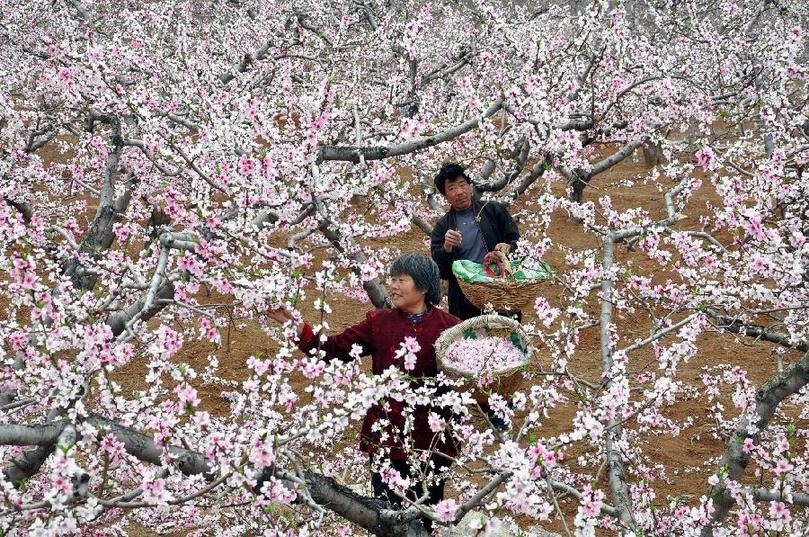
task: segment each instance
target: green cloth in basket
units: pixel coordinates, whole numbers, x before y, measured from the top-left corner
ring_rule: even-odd
[[[452,271],[459,280],[470,283],[483,283],[497,281],[485,273],[485,265],[468,260],[455,260],[452,265]],[[511,264],[514,271],[515,281],[521,282],[552,279],[554,271],[547,263],[540,261],[536,267],[530,268],[522,268],[519,261],[512,261]],[[492,269],[496,272],[497,270],[493,263]]]

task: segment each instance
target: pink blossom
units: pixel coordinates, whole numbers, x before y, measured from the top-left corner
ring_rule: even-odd
[[[250,460],[258,466],[261,467],[271,466],[275,461],[275,454],[272,448],[272,443],[264,440],[258,437],[257,436],[253,442],[253,446],[251,452]]]
[[[558,308],[552,308],[546,298],[541,296],[536,299],[534,306],[534,309],[539,319],[543,324],[544,326],[549,327],[561,312]]]
[[[250,176],[256,170],[256,165],[253,159],[246,154],[243,154],[239,160],[239,173],[244,176]]]
[[[695,156],[699,165],[700,166],[706,169],[710,168],[712,162],[714,158],[714,152],[710,146],[706,146],[695,153]]]
[[[57,77],[61,82],[66,84],[71,82],[73,77],[72,78],[72,73],[70,69],[66,67],[59,67],[57,71]]]
[[[783,458],[779,458],[773,470],[774,473],[779,476],[783,476],[793,468],[793,466],[787,459]]]
[[[67,495],[71,493],[73,489],[72,481],[63,476],[59,475],[54,478],[53,482],[53,486],[62,494]]]
[[[22,287],[26,289],[33,289],[37,279],[35,273],[31,272],[26,272],[22,280]]]
[[[161,325],[158,331],[158,342],[161,347],[161,350],[165,352],[169,355],[172,355],[179,351],[183,344],[183,338],[176,331],[165,325]]]
[[[421,349],[420,345],[415,337],[407,336],[403,340],[402,346],[406,351],[414,354],[418,353]]]
[[[785,503],[781,502],[771,502],[769,512],[770,516],[776,520],[782,520],[787,521],[791,519],[790,513]]]
[[[186,251],[184,255],[178,259],[177,263],[178,267],[189,272],[190,273],[199,277],[201,277],[203,273],[203,268],[201,263],[197,260],[192,252]]]
[[[110,464],[116,465],[119,463],[125,453],[125,445],[121,442],[112,434],[108,433],[103,438],[100,444],[101,449],[111,457]]]
[[[175,387],[175,392],[177,393],[179,401],[184,405],[187,405],[191,407],[196,407],[200,402],[200,401],[197,395],[197,391],[192,386],[188,384],[183,384],[185,385]]]
[[[21,350],[28,342],[28,337],[26,333],[22,331],[17,331],[12,333],[9,337],[9,341],[10,341],[14,350]]]
[[[445,522],[450,522],[454,520],[457,511],[459,507],[454,499],[446,499],[435,505],[435,510],[438,520]]]
[[[749,437],[744,440],[742,448],[744,453],[748,454],[752,451],[754,446],[754,442],[752,438]]]
[[[444,430],[446,426],[446,421],[436,413],[430,412],[428,419],[428,424],[431,431],[435,433],[438,433]]]
[[[460,369],[481,374],[488,372],[495,372],[515,366],[524,362],[526,356],[506,337],[484,337],[479,339],[461,339],[451,344],[447,350],[445,356],[447,362]]]
[[[121,243],[126,242],[130,235],[130,230],[129,226],[120,223],[116,223],[113,227],[114,232],[117,240]]]
[[[262,486],[262,494],[274,501],[287,505],[291,505],[295,500],[297,498],[296,485],[291,489],[287,484],[273,476],[269,480],[264,482]]]
[[[749,219],[745,228],[748,233],[756,238],[767,239],[767,234],[763,226],[762,220],[760,216],[754,216]]]
[[[766,259],[757,252],[751,256],[750,263],[751,270],[756,273],[762,272],[767,266]]]
[[[406,335],[395,355],[395,359],[404,359],[403,366],[406,371],[411,371],[416,368],[417,358],[417,354],[421,349],[421,348],[415,337],[409,336]]]
[[[140,487],[143,492],[143,500],[149,503],[163,503],[168,501],[171,497],[165,487],[166,483],[164,479],[156,479],[152,477],[146,477],[142,482]]]

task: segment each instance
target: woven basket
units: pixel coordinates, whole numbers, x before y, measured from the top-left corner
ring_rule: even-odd
[[[459,278],[456,278],[465,297],[479,309],[483,309],[487,303],[491,303],[497,312],[513,312],[520,311],[538,297],[540,288],[549,280],[517,281],[513,279],[513,269],[510,262],[505,254],[494,251],[485,255],[483,263],[487,274],[496,280],[489,282],[466,282]],[[497,265],[499,274],[495,273],[489,268],[491,258]]]
[[[494,382],[485,389],[491,393],[496,393],[504,397],[508,397],[518,389],[523,379],[521,373],[530,362],[534,352],[530,338],[517,321],[500,315],[483,315],[466,320],[444,331],[435,343],[436,356],[439,369],[451,378],[459,378],[469,380],[475,388],[473,396],[477,402],[484,403],[488,400],[489,395],[475,385],[480,372],[460,369],[446,362],[445,357],[447,351],[451,344],[464,338],[467,331],[471,330],[484,334],[502,329],[508,333],[516,332],[522,346],[526,350],[524,360],[516,366],[494,372]]]
[[[491,303],[496,311],[509,312],[520,311],[533,302],[540,293],[540,289],[548,280],[521,282],[498,280],[491,282],[472,283],[457,279],[458,283],[465,297],[477,308],[483,309],[487,303]]]

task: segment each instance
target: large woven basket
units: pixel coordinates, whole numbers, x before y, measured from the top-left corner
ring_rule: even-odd
[[[508,397],[518,389],[523,379],[521,372],[530,364],[534,351],[530,338],[518,322],[510,318],[499,315],[483,315],[463,321],[459,324],[444,331],[435,343],[436,356],[439,369],[451,378],[459,378],[469,380],[474,389],[473,397],[480,403],[485,403],[488,399],[490,393],[496,393],[504,397]],[[525,350],[524,360],[516,366],[494,372],[495,379],[485,392],[476,386],[476,381],[481,371],[470,371],[458,368],[446,361],[445,356],[450,345],[456,341],[464,339],[469,329],[483,335],[502,330],[516,333],[522,346]]]
[[[487,282],[467,282],[460,278],[456,278],[462,291],[468,300],[478,308],[483,309],[487,304],[491,303],[496,311],[505,313],[519,311],[536,299],[540,289],[548,280],[543,279],[539,280],[517,281],[513,278],[514,270],[508,257],[501,252],[493,251],[485,255],[483,262],[487,274],[495,280]],[[490,260],[497,264],[499,275],[490,268]]]
[[[496,311],[507,312],[513,312],[520,311],[533,302],[539,294],[541,287],[549,281],[541,280],[522,282],[518,282],[503,280],[497,280],[490,282],[469,283],[458,278],[458,282],[465,297],[477,308],[483,309],[487,303],[491,303]]]

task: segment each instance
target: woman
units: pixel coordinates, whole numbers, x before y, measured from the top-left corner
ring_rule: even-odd
[[[420,254],[403,254],[392,264],[390,271],[390,294],[394,308],[368,312],[364,321],[321,342],[309,323],[301,322],[297,327],[300,349],[308,354],[317,349],[325,351],[326,359],[351,360],[350,352],[354,344],[361,345],[364,354],[373,356],[373,374],[379,374],[392,365],[416,378],[412,386],[418,386],[418,378],[435,376],[438,372],[434,344],[444,330],[459,323],[460,319],[435,307],[441,299],[439,268],[433,260]],[[380,433],[372,429],[379,417],[387,418],[397,430],[404,430],[403,402],[388,399],[389,410],[385,412],[378,406],[370,408],[364,421],[360,438],[360,450],[373,457],[377,445],[389,448],[390,465],[405,478],[411,474],[400,435],[389,430],[384,440],[380,440]],[[457,451],[452,440],[436,444],[428,423],[429,410],[425,407],[416,407],[412,440],[417,452],[434,449],[451,457],[455,456]],[[395,356],[406,337],[415,337],[420,348],[414,368],[405,370],[403,357]],[[372,481],[375,496],[387,500],[397,508],[402,506],[402,499],[384,484],[380,473],[373,472]],[[442,480],[428,487],[430,505],[443,500],[444,484]],[[423,495],[423,483],[413,478],[413,484],[405,496],[414,501]],[[283,308],[268,313],[272,319],[282,323],[293,319],[291,313]],[[449,466],[449,461],[438,455],[433,455],[432,462],[439,468]],[[430,529],[431,521],[424,519],[425,526]]]

